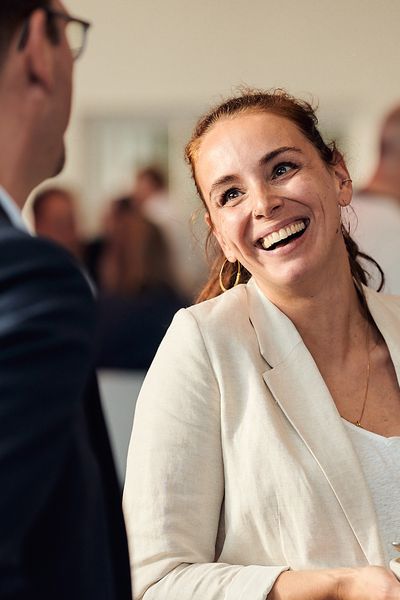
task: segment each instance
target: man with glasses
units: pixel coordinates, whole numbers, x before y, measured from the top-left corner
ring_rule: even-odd
[[[56,0],[0,0],[0,600],[126,600],[131,597],[126,539],[120,504],[120,496],[95,382],[90,378],[94,324],[93,298],[86,282],[70,256],[50,242],[29,236],[19,214],[31,190],[43,180],[58,173],[64,164],[64,134],[70,115],[73,62],[82,52],[89,24],[68,14],[64,6]]]

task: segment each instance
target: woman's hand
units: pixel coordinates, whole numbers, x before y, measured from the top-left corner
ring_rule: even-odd
[[[382,567],[372,566],[358,568],[327,569],[304,571],[287,571],[282,573],[276,581],[268,596],[268,600],[400,600],[400,584],[391,571]]]
[[[345,570],[339,579],[337,596],[337,600],[396,600],[400,599],[400,584],[392,572],[382,567],[371,566],[361,568]]]

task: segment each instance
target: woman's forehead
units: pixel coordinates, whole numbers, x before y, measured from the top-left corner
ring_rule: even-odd
[[[287,145],[291,141],[295,141],[298,143],[309,143],[307,139],[294,123],[285,117],[264,111],[251,111],[222,118],[210,128],[204,136],[199,146],[198,153],[198,158],[207,153],[217,146],[222,146],[226,149],[236,144],[247,143],[265,146],[271,146],[284,144]]]
[[[296,147],[305,152],[314,150],[312,145],[292,121],[286,118],[267,112],[249,112],[220,120],[205,134],[198,149],[196,160],[196,174],[200,180],[205,171],[223,171],[227,168],[239,168],[247,163],[257,162],[266,154],[282,147]]]

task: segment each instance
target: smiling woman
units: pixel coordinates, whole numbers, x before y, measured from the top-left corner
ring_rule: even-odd
[[[213,109],[200,119],[186,148],[186,158],[192,170],[192,174],[200,197],[208,213],[211,214],[196,175],[198,159],[203,140],[208,132],[218,123],[221,129],[226,130],[227,122],[235,118],[233,129],[242,133],[244,138],[238,142],[247,141],[253,142],[252,136],[244,136],[243,125],[250,128],[252,120],[255,128],[264,123],[267,129],[267,138],[261,128],[258,132],[261,142],[270,138],[271,132],[265,122],[267,115],[276,117],[275,122],[279,125],[279,117],[283,120],[283,131],[290,127],[302,140],[302,145],[308,142],[307,149],[319,157],[325,169],[336,166],[341,171],[342,184],[352,184],[341,155],[334,142],[326,145],[317,128],[318,121],[315,113],[310,104],[292,97],[281,89],[268,94],[258,90],[247,90],[245,93],[230,99]],[[282,146],[271,151],[261,158],[260,167],[269,167],[271,181],[275,180],[275,187],[299,169],[303,152],[301,148],[290,146]],[[199,296],[199,301],[221,294],[220,273],[223,267],[225,285],[230,286],[235,281],[237,269],[237,261],[232,261],[230,266],[223,266],[226,261],[220,245],[214,245],[210,252],[217,255],[211,270],[209,280]],[[356,258],[361,257],[374,261],[360,252],[344,226],[340,221],[340,228],[349,258],[351,271],[360,292],[362,291],[361,284],[367,285],[368,276]],[[214,183],[227,188],[222,194],[221,203],[226,204],[228,199],[231,205],[234,195],[237,200],[240,190],[229,190],[232,179],[227,175]],[[241,268],[241,282],[247,282],[251,276],[251,272]],[[207,242],[211,245],[215,238],[215,229],[211,227]],[[237,118],[243,119],[237,128]],[[344,191],[352,191],[348,186]],[[382,273],[381,288],[384,281]],[[304,224],[307,228],[308,219]],[[244,118],[250,116],[254,119]]]
[[[326,600],[373,600],[400,597],[400,586],[388,568],[394,550],[390,543],[400,535],[400,479],[397,466],[400,458],[400,298],[383,296],[367,288],[367,275],[358,263],[359,251],[341,222],[341,209],[352,201],[351,179],[340,152],[323,142],[312,107],[282,91],[264,92],[249,90],[221,104],[200,120],[185,151],[198,191],[205,206],[210,235],[218,244],[218,256],[198,305],[178,312],[150,369],[139,398],[129,454],[124,504],[130,541],[135,599],[192,600]]]

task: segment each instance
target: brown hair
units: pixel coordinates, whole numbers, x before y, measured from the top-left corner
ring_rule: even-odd
[[[50,5],[50,0],[1,0],[0,5],[0,69],[1,67],[13,36],[19,27],[29,16],[35,9],[47,7]]]
[[[136,179],[146,178],[146,179],[150,180],[154,188],[158,190],[165,189],[167,186],[167,180],[165,175],[163,171],[156,166],[152,165],[143,168],[138,171],[136,175]]]
[[[315,110],[310,103],[296,98],[281,89],[266,91],[246,88],[241,90],[238,95],[230,98],[213,108],[198,121],[193,132],[192,136],[185,149],[185,158],[191,169],[192,176],[198,193],[206,209],[207,208],[196,178],[196,156],[202,140],[208,131],[221,119],[234,117],[241,114],[251,112],[266,112],[283,117],[294,123],[303,135],[311,142],[318,152],[322,160],[328,165],[334,165],[339,163],[342,157],[333,141],[329,144],[325,143],[317,127],[318,121]],[[364,305],[365,303],[361,284],[368,285],[368,274],[359,262],[360,257],[369,260],[375,264],[381,274],[380,292],[384,283],[384,276],[382,270],[372,258],[360,252],[356,243],[342,223],[341,228],[349,259],[351,271],[355,284]],[[214,297],[222,293],[219,282],[219,275],[225,260],[225,256],[217,243],[210,228],[206,242],[206,253],[209,259],[211,250],[214,256],[211,268],[209,278],[198,297],[198,302]],[[237,263],[227,263],[224,269],[223,280],[226,289],[233,286],[237,276]],[[251,275],[242,265],[240,282],[245,283],[250,279]]]

